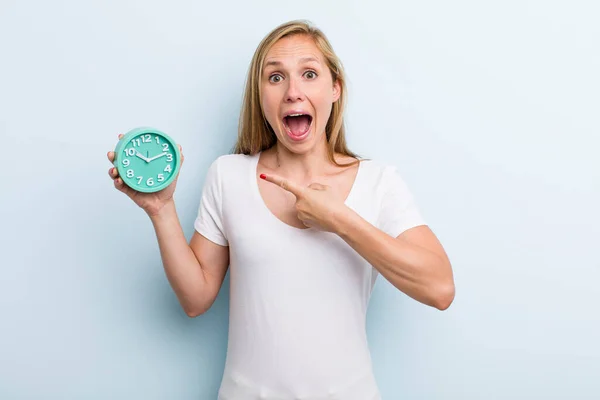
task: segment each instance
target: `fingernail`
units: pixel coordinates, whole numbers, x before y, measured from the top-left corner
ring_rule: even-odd
[[[266,179],[266,175],[264,174],[260,174],[260,178],[262,179]]]
[[[112,172],[113,174],[117,171],[116,170],[115,168],[112,168]]]

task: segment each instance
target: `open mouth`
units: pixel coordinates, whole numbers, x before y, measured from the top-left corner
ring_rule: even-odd
[[[298,113],[286,115],[283,119],[284,126],[289,136],[293,139],[303,139],[310,129],[312,122],[313,118],[310,114]]]

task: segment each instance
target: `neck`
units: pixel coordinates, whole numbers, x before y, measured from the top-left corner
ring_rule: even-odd
[[[290,151],[284,146],[279,143],[275,144],[275,154],[276,168],[279,174],[283,176],[301,181],[310,180],[311,178],[324,175],[329,168],[331,164],[328,158],[326,145],[324,144],[317,146],[305,153],[301,154],[294,153]]]

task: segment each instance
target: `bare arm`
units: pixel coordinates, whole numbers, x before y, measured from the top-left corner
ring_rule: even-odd
[[[169,282],[187,315],[191,317],[195,317],[204,313],[212,306],[219,292],[229,265],[229,248],[213,243],[197,232],[194,233],[189,245],[186,240],[176,212],[175,204],[171,200],[158,213],[149,216],[155,229],[164,269]]]
[[[225,276],[229,262],[229,247],[215,244],[196,232],[188,245],[180,224],[173,199],[177,178],[165,189],[152,193],[141,193],[125,185],[113,163],[108,172],[113,181],[115,188],[122,192],[147,213],[153,224],[158,242],[164,269],[169,282],[187,315],[191,317],[197,316],[207,311],[215,301]],[[112,164],[115,159],[115,152],[110,150],[107,154],[108,159]],[[183,166],[184,158],[182,147],[178,145]],[[123,139],[123,134],[119,134],[119,140]]]
[[[304,187],[279,176],[262,174],[261,178],[278,185],[296,196],[296,209],[300,220],[307,226],[336,233],[398,289],[421,303],[443,310],[448,308],[454,300],[455,288],[451,264],[440,242],[428,226],[424,225],[411,228],[394,238],[370,223],[349,207],[344,204],[342,199],[331,191],[331,187],[317,183]]]
[[[389,281],[397,288],[417,301],[442,310],[447,309],[454,300],[455,289],[451,264],[442,246],[435,235],[428,226],[418,226],[407,230],[395,238],[388,235],[366,221],[352,210],[346,208],[346,212],[340,213],[336,226],[338,234],[365,259],[370,263]]]

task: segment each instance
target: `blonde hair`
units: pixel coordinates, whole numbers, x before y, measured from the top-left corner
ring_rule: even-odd
[[[330,161],[339,166],[347,166],[355,164],[359,160],[346,164],[338,164],[333,154],[338,153],[355,158],[360,157],[348,149],[346,141],[343,114],[347,99],[346,90],[345,76],[341,61],[334,52],[332,47],[328,40],[321,30],[315,27],[309,21],[297,20],[285,23],[279,26],[272,31],[261,41],[254,54],[248,72],[239,121],[237,141],[233,150],[233,154],[243,154],[252,155],[272,147],[277,142],[277,138],[265,117],[261,105],[261,81],[264,60],[271,47],[280,39],[294,35],[307,35],[312,38],[324,57],[331,74],[334,83],[339,82],[340,88],[340,98],[333,104],[330,117],[326,125],[327,153]]]

